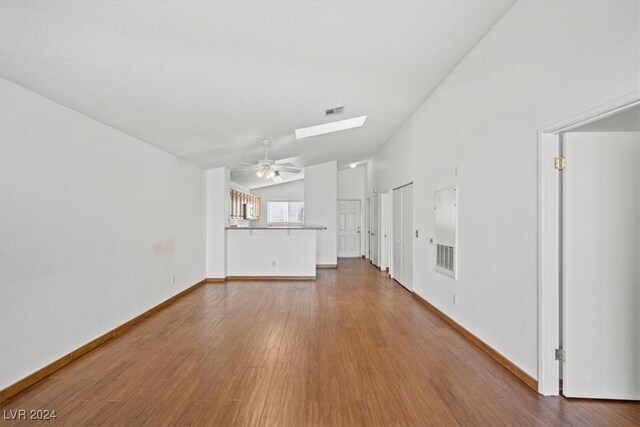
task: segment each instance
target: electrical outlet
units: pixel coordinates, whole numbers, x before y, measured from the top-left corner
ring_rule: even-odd
[[[272,262],[272,266],[275,267],[276,266],[276,262],[274,259]]]
[[[175,284],[176,283],[176,279],[175,274],[172,278],[172,283]]]
[[[454,293],[453,298],[453,304],[456,305],[457,303],[457,297]]]

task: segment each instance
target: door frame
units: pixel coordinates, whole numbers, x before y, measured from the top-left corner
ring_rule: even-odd
[[[561,178],[554,166],[555,157],[560,155],[560,135],[564,132],[597,121],[640,105],[640,90],[545,127],[538,131],[538,341],[538,392],[543,395],[554,396],[559,395],[560,363],[555,360],[555,350],[560,346],[560,302],[562,233],[561,225]]]
[[[363,245],[362,237],[363,231],[363,220],[362,203],[362,199],[337,199],[338,203],[342,201],[347,202],[358,202],[360,214],[358,219],[360,228],[359,232],[358,243],[358,256],[350,258],[360,258],[363,251],[362,245]]]

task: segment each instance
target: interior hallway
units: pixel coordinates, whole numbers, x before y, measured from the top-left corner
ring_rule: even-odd
[[[119,338],[99,348],[2,405],[2,409],[56,409],[58,420],[45,424],[86,425],[167,425],[171,424],[264,425],[451,425],[455,424],[504,425],[639,425],[640,405],[636,403],[577,400],[540,396],[412,298],[411,294],[362,259],[340,260],[338,270],[320,270],[316,282],[233,282],[221,284],[205,284]]]

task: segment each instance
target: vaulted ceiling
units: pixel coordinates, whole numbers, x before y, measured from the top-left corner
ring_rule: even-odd
[[[0,55],[2,77],[203,167],[210,168],[224,165],[235,169],[242,162],[254,162],[262,157],[261,137],[272,137],[271,157],[278,159],[295,157],[302,166],[337,159],[341,165],[370,157],[511,6],[512,1],[342,2],[133,2],[2,2],[0,9]],[[368,114],[366,124],[361,128],[295,141],[294,129]],[[345,105],[345,114],[332,119],[324,117],[324,109]]]

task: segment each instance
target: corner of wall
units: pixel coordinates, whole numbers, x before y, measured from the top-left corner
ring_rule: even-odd
[[[228,196],[230,188],[230,170],[226,167],[220,167],[207,171],[207,234],[206,255],[207,259],[206,268],[206,272],[207,278],[221,278],[226,277],[226,268],[227,264],[226,253],[226,228],[229,224],[230,204],[230,199]]]

